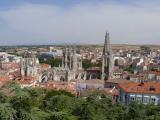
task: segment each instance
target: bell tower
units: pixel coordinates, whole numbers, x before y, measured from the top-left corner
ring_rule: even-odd
[[[102,54],[102,68],[101,75],[101,79],[106,81],[107,80],[111,78],[112,78],[113,63],[113,59],[111,47],[109,35],[109,32],[106,32],[104,46]]]

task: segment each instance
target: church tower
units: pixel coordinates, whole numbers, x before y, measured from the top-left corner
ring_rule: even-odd
[[[106,81],[107,80],[111,78],[112,76],[113,64],[113,60],[111,46],[110,42],[109,33],[107,32],[106,31],[105,40],[102,56],[102,66],[101,79]]]
[[[73,64],[72,62],[73,66],[73,71],[77,71],[78,67],[78,63],[77,62],[79,61],[77,61],[76,48],[74,46],[73,53]]]
[[[39,61],[37,57],[36,59],[36,56],[34,54],[27,52],[23,55],[25,56],[21,59],[21,75],[24,76],[36,76],[38,73],[38,67]]]

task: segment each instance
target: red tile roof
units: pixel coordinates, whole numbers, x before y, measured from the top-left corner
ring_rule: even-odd
[[[151,74],[160,75],[160,71],[147,71],[143,72],[143,74]]]
[[[21,77],[21,79],[17,81],[19,84],[30,84],[34,82],[35,80],[35,78],[30,76],[26,76],[28,77]]]
[[[8,63],[3,63],[2,68],[2,69],[6,70],[14,68],[20,68],[20,64],[19,63],[7,62]]]
[[[113,96],[118,96],[119,95],[119,91],[117,89],[113,88],[107,88],[97,89],[93,88],[91,89],[86,89],[78,91],[80,97],[81,96],[87,96],[97,92],[102,93],[106,95]]]
[[[48,68],[52,67],[48,64],[43,63],[39,65],[43,68]]]
[[[143,83],[133,82],[129,81],[131,82],[123,82],[119,83],[119,88],[128,93],[136,93],[145,94],[143,93],[148,94],[160,94],[160,82],[145,82]]]
[[[128,82],[128,80],[124,79],[119,78],[121,79],[117,78],[114,78],[116,79],[110,79],[105,82],[108,83],[115,83]]]
[[[160,64],[155,64],[151,63],[146,66],[150,67],[160,67]]]
[[[48,82],[43,85],[42,86],[43,86],[47,89],[51,89],[60,90],[64,90],[68,91],[72,93],[76,93],[76,83],[74,82]],[[41,85],[40,83],[38,86],[41,87]]]
[[[7,76],[0,76],[0,84],[2,85],[10,80],[9,76],[5,75]]]
[[[77,80],[77,83],[81,83],[92,84],[104,84],[104,81],[99,79],[93,79],[89,80]]]

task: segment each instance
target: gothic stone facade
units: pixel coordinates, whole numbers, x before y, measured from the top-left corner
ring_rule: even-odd
[[[24,57],[21,59],[21,76],[37,76],[38,74],[38,68],[39,62],[38,58],[36,58],[34,54],[30,53],[25,53]]]
[[[81,56],[77,54],[75,49],[70,48],[66,48],[63,52],[62,63],[62,65],[58,67],[54,67],[52,68],[48,71],[47,72],[45,77],[41,77],[43,78],[42,81],[46,81],[50,80],[57,81],[69,81],[77,79],[85,79],[85,73],[82,67],[82,61]]]

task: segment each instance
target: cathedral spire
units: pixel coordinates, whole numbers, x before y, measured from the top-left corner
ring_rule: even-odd
[[[102,80],[107,80],[111,78],[112,74],[112,60],[113,62],[112,56],[111,47],[110,43],[109,32],[106,32],[104,46],[102,56],[102,70],[101,74],[102,72],[101,77]]]
[[[65,49],[64,56],[65,67],[67,70],[68,66],[68,51],[67,46]]]
[[[76,71],[77,69],[77,58],[76,51],[76,47],[74,45],[73,52],[73,70]]]
[[[110,40],[109,36],[109,32],[106,32],[105,39],[104,47],[103,54],[107,53],[111,51]]]

